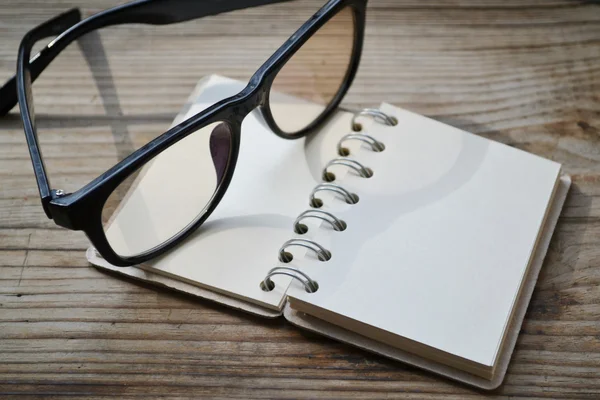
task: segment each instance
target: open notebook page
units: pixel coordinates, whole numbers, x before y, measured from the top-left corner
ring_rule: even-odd
[[[384,104],[382,110],[399,118],[397,127],[372,125],[368,132],[384,143],[387,148],[381,154],[362,149],[352,155],[374,171],[374,176],[368,180],[351,174],[339,175],[338,183],[359,195],[360,203],[350,207],[334,200],[323,207],[348,223],[347,231],[332,233],[319,230],[312,232],[312,237],[332,252],[333,256],[329,262],[318,262],[312,257],[292,261],[291,265],[302,270],[318,282],[319,290],[309,295],[295,280],[288,288],[288,298],[292,307],[384,342],[412,351],[425,356],[428,350],[438,349],[438,360],[488,378],[492,373],[502,341],[560,172],[559,164],[462,131],[427,118]],[[327,154],[323,153],[324,160],[335,156],[335,147]]]
[[[305,139],[287,140],[277,137],[252,114],[243,121],[239,156],[233,179],[223,199],[208,220],[186,241],[167,254],[139,267],[273,309],[281,309],[290,277],[275,276],[276,289],[266,293],[260,289],[260,282],[268,270],[278,265],[278,251],[280,246],[293,235],[293,223],[296,216],[308,206],[308,194],[320,179],[318,166],[310,166]],[[125,251],[136,246],[135,240],[143,242],[148,235],[160,236],[173,218],[173,214],[200,203],[195,192],[198,185],[209,184],[202,179],[214,179],[214,176],[203,177],[193,171],[182,169],[180,160],[189,157],[210,160],[207,147],[199,146],[179,146],[167,155],[159,156],[144,169],[116,213],[108,230],[114,246]],[[238,93],[245,85],[240,82],[214,75],[204,80],[201,88],[196,90],[197,98],[186,113],[186,118],[227,97]],[[297,118],[299,112],[314,112],[314,104],[297,102],[283,96],[276,96],[280,101],[279,112],[289,112],[290,118]],[[350,113],[339,113],[323,130],[336,130],[348,126]],[[171,180],[183,180],[187,185],[173,185],[179,188],[187,186],[185,190],[174,194],[165,189],[165,185]],[[178,196],[181,200],[179,209],[159,207],[161,203],[173,204],[163,196]],[[299,257],[304,252],[296,251]],[[152,213],[143,212],[151,208]]]

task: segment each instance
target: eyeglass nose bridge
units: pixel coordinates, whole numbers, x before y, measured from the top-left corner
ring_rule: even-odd
[[[251,114],[254,114],[261,123],[266,127],[268,127],[264,119],[259,111],[260,108],[265,105],[267,101],[268,89],[265,84],[260,82],[254,83],[252,81],[240,92],[228,101],[227,106],[233,109],[234,119],[241,124],[245,118]]]
[[[252,80],[251,80],[247,87],[242,91],[243,96],[240,100],[240,104],[243,104],[243,108],[242,112],[243,116],[242,120],[252,114],[262,126],[270,131],[271,128],[266,119],[262,110],[265,107],[268,100],[269,86],[271,85],[259,82],[254,83],[254,88]]]

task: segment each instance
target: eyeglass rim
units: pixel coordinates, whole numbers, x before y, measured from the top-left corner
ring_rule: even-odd
[[[254,74],[246,87],[236,95],[221,101],[175,126],[134,152],[88,184],[75,192],[68,194],[62,194],[51,188],[38,144],[32,107],[30,59],[31,48],[43,35],[35,29],[27,33],[20,44],[16,76],[17,92],[21,115],[43,207],[48,217],[54,220],[57,225],[73,230],[83,230],[103,258],[115,266],[129,266],[145,262],[167,251],[189,236],[209,217],[221,200],[232,178],[238,156],[242,121],[253,109],[259,108],[263,119],[276,135],[288,139],[300,138],[318,129],[337,107],[349,88],[358,70],[364,35],[366,0],[330,0],[274,53]],[[101,215],[104,204],[116,187],[131,174],[162,151],[203,127],[214,122],[227,122],[232,128],[232,152],[225,175],[205,213],[186,229],[164,243],[144,253],[129,257],[119,256],[108,243],[102,226]],[[351,7],[354,12],[354,46],[350,64],[345,79],[336,95],[321,115],[311,124],[301,131],[291,134],[281,131],[269,110],[268,101],[272,83],[278,73],[285,64],[302,46],[308,39],[335,15],[347,7]],[[49,46],[55,45],[71,34],[71,42],[84,33],[102,28],[94,18],[98,15],[108,16],[130,5],[147,4],[153,1],[161,4],[162,0],[143,0],[110,9],[75,24],[59,35]],[[78,15],[65,13],[71,23]],[[263,4],[278,1],[257,0]]]

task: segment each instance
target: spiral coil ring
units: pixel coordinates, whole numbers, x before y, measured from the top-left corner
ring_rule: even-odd
[[[353,170],[360,176],[364,178],[369,178],[373,176],[373,172],[370,168],[366,167],[358,161],[348,158],[344,157],[339,157],[328,162],[325,167],[323,171],[323,179],[328,182],[331,182],[335,180],[335,174],[328,171],[328,168],[335,165],[340,165],[345,166]]]
[[[270,291],[274,289],[275,285],[273,281],[270,278],[276,275],[285,275],[290,277],[299,281],[304,285],[305,289],[308,293],[313,293],[318,290],[318,286],[317,282],[313,280],[306,274],[299,270],[293,268],[280,266],[274,268],[269,271],[264,279],[261,283],[261,287],[263,291]]]
[[[370,135],[351,133],[341,138],[337,146],[338,152],[341,156],[328,162],[323,171],[323,179],[327,182],[335,181],[335,175],[327,170],[330,166],[341,165],[354,170],[362,177],[369,178],[373,175],[373,171],[357,161],[346,157],[349,153],[348,149],[343,147],[343,142],[351,140],[358,140],[370,145],[373,151],[380,152],[384,150],[385,146]],[[260,285],[261,289],[268,292],[274,289],[275,285],[270,278],[276,275],[286,275],[301,282],[308,293],[314,293],[319,289],[318,284],[305,273],[295,268],[279,266],[270,270]],[[293,259],[293,255],[286,251],[288,247],[295,246],[303,247],[314,252],[320,261],[329,261],[332,256],[331,252],[315,241],[307,239],[296,238],[286,241],[279,250],[279,260],[284,263],[290,263]],[[332,226],[335,231],[342,231],[347,228],[347,224],[329,212],[313,209],[304,212],[298,216],[294,223],[294,231],[299,234],[307,233],[308,229],[302,222],[305,218],[315,218],[326,222]],[[339,194],[350,204],[356,204],[359,199],[357,195],[336,184],[330,183],[322,183],[315,187],[310,196],[310,205],[319,209],[324,203],[319,199],[315,195],[320,191],[329,191]],[[351,124],[353,131],[358,132],[362,130],[362,125],[357,121],[359,117],[367,116],[372,117],[376,122],[389,126],[395,126],[399,123],[396,118],[376,109],[364,109],[353,116]]]
[[[377,152],[381,152],[385,149],[385,145],[369,135],[357,133],[350,133],[341,138],[337,145],[338,151],[339,156],[348,156],[350,153],[349,149],[343,146],[345,141],[353,140],[357,140],[361,141],[370,145],[372,151]]]
[[[285,250],[288,248],[294,246],[303,247],[313,251],[317,256],[320,261],[328,261],[332,258],[331,252],[319,244],[309,239],[304,239],[296,238],[287,241],[283,245],[279,250],[279,259],[281,262],[288,263],[293,260],[293,255]]]
[[[316,197],[316,194],[321,191],[328,191],[333,192],[340,195],[344,198],[345,202],[349,204],[354,204],[358,203],[359,199],[358,195],[350,192],[344,188],[336,184],[330,183],[323,183],[316,186],[312,191],[309,198],[309,203],[312,207],[319,208],[323,205],[322,200]]]
[[[357,132],[362,131],[362,125],[356,121],[363,116],[368,116],[372,117],[375,121],[383,124],[389,126],[395,126],[399,123],[396,118],[389,115],[378,109],[365,109],[353,115],[351,125],[353,130]]]
[[[332,214],[321,210],[316,210],[308,210],[304,212],[298,216],[294,223],[294,229],[295,233],[300,234],[304,234],[308,232],[308,227],[302,223],[303,220],[309,218],[314,218],[319,219],[326,222],[332,226],[335,231],[342,231],[347,228],[347,224],[343,221],[339,219]]]

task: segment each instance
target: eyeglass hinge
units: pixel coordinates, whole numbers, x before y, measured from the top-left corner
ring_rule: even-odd
[[[52,201],[63,197],[68,194],[62,189],[50,190],[50,195],[42,200],[45,211],[49,218],[54,220],[57,225],[71,229],[75,229],[73,223],[66,207],[60,204],[52,203]]]
[[[51,190],[49,196],[42,197],[42,206],[48,218],[53,219],[52,213],[50,209],[50,202],[55,199],[62,197],[66,195],[65,191],[61,189],[57,189],[55,190]]]

